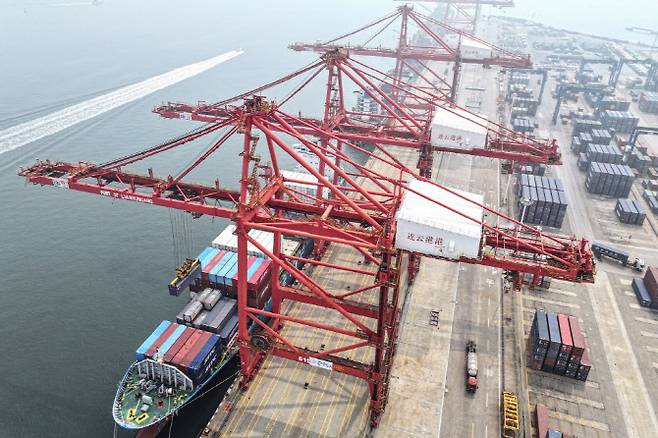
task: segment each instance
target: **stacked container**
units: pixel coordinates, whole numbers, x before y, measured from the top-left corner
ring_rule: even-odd
[[[643,280],[643,283],[652,302],[651,308],[658,309],[658,267],[648,267]]]
[[[560,375],[564,375],[573,349],[573,343],[568,317],[562,314],[557,315],[560,334],[561,341],[561,345],[554,369],[555,373]]]
[[[533,132],[535,128],[534,123],[529,119],[524,117],[520,117],[512,120],[512,129],[515,131],[526,134],[529,134]]]
[[[550,342],[550,338],[547,319],[545,311],[542,309],[538,309],[535,314],[530,334],[529,343],[529,347],[531,354],[529,365],[533,369],[540,370],[545,359]]]
[[[649,190],[644,190],[643,195],[643,197],[649,206],[652,212],[654,213],[658,213],[658,199],[656,195],[656,192]]]
[[[557,363],[557,359],[562,345],[558,318],[556,312],[547,312],[546,316],[547,316],[550,340],[549,346],[541,369],[542,371],[553,372]]]
[[[609,130],[613,130],[618,134],[629,134],[638,126],[639,119],[631,113],[627,111],[618,111],[609,110],[601,112],[601,121],[604,127]]]
[[[603,126],[601,122],[596,120],[582,119],[575,119],[573,123],[573,131],[572,135],[577,136],[583,132],[591,132],[595,129],[601,129]]]
[[[649,113],[658,113],[658,93],[652,92],[644,92],[640,94],[639,101],[638,105],[640,110],[641,111]]]
[[[235,225],[230,224],[213,240],[211,246],[220,250],[224,250],[228,251],[237,252],[237,238]],[[273,252],[273,247],[274,237],[273,233],[260,230],[253,229],[249,231],[248,235],[255,240],[268,251]],[[261,258],[266,258],[266,256],[261,249],[249,242],[247,246],[247,253],[250,255]]]
[[[572,337],[573,344],[572,353],[569,360],[565,374],[565,376],[585,381],[587,378],[591,365],[589,362],[589,356],[587,352],[587,348],[586,341],[581,329],[580,324],[577,318],[569,315],[568,319]]]
[[[644,153],[640,147],[632,148],[632,151],[628,153],[626,160],[628,165],[633,168],[637,170],[639,174],[645,174],[653,163],[653,159]]]
[[[619,100],[614,98],[605,98],[599,101],[598,106],[599,111],[611,110],[616,111],[620,111],[625,112],[629,110],[630,106],[630,101]]]
[[[528,347],[530,354],[529,365],[532,369],[544,371],[584,381],[587,379],[591,367],[584,337],[578,321],[575,317],[537,309],[532,325],[528,342]]]
[[[595,144],[591,144],[587,147],[586,152],[587,158],[589,162],[594,162],[616,164],[621,164],[624,156],[617,146],[611,145]]]
[[[519,198],[519,219],[523,219],[523,222],[533,224],[548,226],[560,228],[565,218],[568,205],[568,200],[562,184],[559,179],[544,177],[540,177],[532,175],[520,174],[519,177],[517,194]],[[531,205],[525,206],[522,204],[521,200],[529,200]]]
[[[589,160],[586,153],[580,152],[578,158],[577,165],[579,169],[583,171],[587,171],[589,167]]]
[[[136,357],[137,361],[146,359],[161,360],[178,368],[196,383],[203,382],[209,375],[212,368],[222,351],[223,345],[219,336],[193,328],[167,321],[163,321],[142,344],[136,351]]]
[[[591,132],[593,143],[603,145],[609,145],[612,140],[612,136],[608,130],[604,129],[593,129]]]
[[[577,135],[572,137],[571,148],[572,151],[576,153],[580,153],[583,151],[583,147],[581,143],[580,137],[581,136]]]
[[[539,104],[538,100],[536,99],[521,97],[517,97],[515,96],[512,100],[512,108],[525,108],[528,115],[533,116],[535,115]]]
[[[206,248],[199,256],[202,268],[202,281],[199,286],[195,286],[195,290],[208,288],[219,290],[222,294],[233,298],[237,298],[238,272],[237,252],[228,249],[232,243],[226,239],[222,240],[218,238],[213,243],[221,246],[226,249]],[[247,258],[247,275],[248,305],[255,307],[262,308],[271,295],[269,286],[271,277],[272,267],[271,260],[250,254]],[[274,242],[269,242],[270,247]]]
[[[606,163],[590,162],[588,173],[585,184],[587,191],[591,193],[600,194],[616,197],[628,197],[635,177],[631,168],[626,165],[610,164]]]
[[[643,208],[638,201],[627,199],[619,199],[614,210],[621,223],[636,225],[642,225],[646,217],[646,214]]]

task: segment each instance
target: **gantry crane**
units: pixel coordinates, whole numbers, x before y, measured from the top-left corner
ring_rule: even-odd
[[[287,111],[291,97],[305,87],[306,81],[287,98],[278,103],[260,94],[274,83],[223,101],[221,121],[209,123],[176,139],[103,163],[41,161],[18,172],[30,182],[188,212],[196,217],[204,215],[229,219],[235,223],[238,240],[238,331],[242,384],[246,386],[254,377],[267,354],[344,373],[369,382],[371,423],[375,427],[386,404],[400,317],[399,293],[403,264],[411,255],[428,256],[396,248],[397,213],[405,194],[413,193],[429,205],[440,207],[476,225],[481,234],[477,257],[430,257],[499,268],[511,273],[517,288],[522,282],[520,273],[530,273],[535,284],[544,276],[580,283],[594,282],[594,261],[586,239],[550,235],[496,211],[405,166],[378,138],[376,131],[344,137],[335,128],[346,117],[327,103],[320,124]],[[250,243],[272,260],[271,291],[271,311],[249,306],[247,248]],[[337,262],[284,255],[280,244],[283,235],[313,239],[360,254],[369,264],[341,259]],[[212,135],[210,146],[175,175],[158,176],[154,170],[136,171],[142,161]],[[191,172],[219,155],[241,167],[238,181],[201,183],[187,181]],[[283,324],[295,324],[334,335],[337,343],[319,352],[301,344],[303,340],[286,338]],[[297,268],[300,261],[309,266],[324,268],[334,279],[346,272],[362,276],[364,285],[357,289],[323,286],[306,270]],[[344,76],[373,85],[364,70],[349,70],[356,65],[337,53],[325,56],[315,67],[325,69],[327,57],[342,61],[329,63],[337,82]],[[380,98],[392,119],[410,133],[422,128],[395,99],[382,91]],[[297,317],[292,311],[294,304],[315,306],[339,319],[334,323]],[[298,164],[314,177],[314,183],[286,177],[279,164],[286,160]],[[445,200],[452,197],[487,212],[485,219],[471,216]],[[268,249],[247,233],[253,229],[274,233],[274,246]],[[434,198],[409,186],[409,181],[418,180],[443,194]],[[320,164],[312,163],[292,146],[295,142],[304,145]],[[307,184],[316,188],[314,197],[295,189],[290,183]],[[279,283],[280,271],[285,271],[297,281],[292,287]],[[372,165],[363,165],[347,153],[349,149],[365,155]],[[231,153],[226,146],[239,140],[239,151]],[[403,97],[424,100],[403,89]],[[343,100],[338,91],[329,90],[338,102]],[[334,177],[325,177],[324,168],[332,168]],[[360,135],[373,147],[363,148]],[[361,354],[368,359],[356,360]]]
[[[396,60],[393,76],[396,84],[400,84],[407,70],[418,76],[422,84],[449,99],[455,102],[461,68],[462,64],[474,64],[486,66],[496,65],[508,68],[528,68],[532,66],[529,56],[522,56],[494,45],[464,31],[413,10],[411,6],[405,5],[397,8],[394,12],[360,28],[322,43],[295,43],[288,46],[294,51],[312,51],[323,53],[345,47],[355,56],[370,56],[392,58]],[[397,48],[369,47],[370,43],[399,19],[400,24]],[[454,63],[452,81],[448,82],[429,67],[428,63],[438,61]],[[348,44],[347,39],[357,35],[362,36],[369,31],[374,31],[374,35],[369,37],[364,44]],[[464,54],[460,47],[466,42],[476,45],[480,50],[477,54]],[[418,28],[414,43],[408,40],[409,26],[414,23]],[[457,40],[451,43],[439,34],[454,35]],[[429,46],[422,43],[425,39],[429,42]],[[439,87],[435,87],[435,82],[441,83]]]
[[[286,100],[290,99],[325,71],[326,75],[325,111],[332,116],[325,121],[310,117],[300,117],[290,123],[302,123],[296,127],[304,131],[310,126],[331,130],[341,140],[414,148],[421,151],[422,160],[430,160],[418,168],[425,177],[431,165],[431,154],[436,151],[457,153],[525,162],[549,164],[561,164],[561,157],[555,140],[543,140],[529,137],[511,130],[457,105],[417,85],[401,80],[352,58],[348,49],[335,49],[325,53],[315,62],[306,67],[251,91],[254,94],[308,75],[301,87],[292,92]],[[437,110],[456,115],[488,129],[488,140],[484,148],[459,145],[431,144],[431,120]],[[203,122],[219,122],[230,116],[229,101],[223,101],[211,104],[203,102],[195,104],[171,102],[155,107],[154,112],[166,118],[193,120]],[[382,112],[375,114],[350,110],[345,106],[346,92],[348,85],[368,95],[379,104]],[[404,98],[404,105],[394,98],[389,90],[397,90]],[[364,122],[363,115],[379,120],[376,122]]]
[[[481,7],[484,5],[493,6],[499,8],[514,7],[514,0],[417,0],[429,3],[438,3],[445,4],[445,8],[443,21],[452,24],[457,27],[471,33],[475,33],[477,29],[477,24],[481,14]]]

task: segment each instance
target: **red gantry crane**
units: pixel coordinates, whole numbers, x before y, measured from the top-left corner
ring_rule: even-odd
[[[267,354],[347,374],[365,380],[369,386],[371,425],[376,426],[385,407],[400,318],[399,291],[404,265],[412,254],[504,269],[514,277],[516,287],[521,286],[521,273],[531,273],[535,285],[544,276],[572,282],[593,282],[595,266],[587,240],[547,234],[490,208],[453,189],[440,185],[403,164],[382,140],[399,138],[386,131],[348,131],[340,88],[328,87],[329,103],[325,105],[322,121],[306,119],[284,109],[290,100],[307,82],[278,103],[261,95],[262,91],[284,79],[224,101],[211,111],[221,111],[221,118],[171,141],[100,164],[80,162],[39,161],[18,173],[33,183],[185,211],[197,217],[203,214],[233,220],[238,238],[238,330],[242,383],[245,387],[253,379]],[[441,255],[448,243],[440,238],[398,232],[399,213],[406,196],[413,196],[433,208],[440,208],[479,229],[477,253],[469,257]],[[272,260],[273,267],[270,283],[272,302],[271,310],[249,306],[247,244],[252,244]],[[149,167],[147,172],[137,171],[143,160],[185,148],[188,143],[212,136],[213,140],[201,154],[175,174],[160,176]],[[284,254],[280,246],[283,235],[325,242],[335,251],[342,250],[360,256],[360,260],[348,257],[303,258]],[[286,79],[310,72],[316,75],[328,65],[336,83],[347,77],[375,87],[367,74],[337,51]],[[188,181],[190,172],[218,157],[235,162],[240,168],[239,180],[227,185],[219,182],[199,183]],[[390,112],[384,117],[392,118],[413,138],[425,128],[389,95],[382,92],[380,100]],[[303,344],[304,339],[285,336],[288,324],[331,335],[331,343],[318,350]],[[320,282],[312,273],[319,268],[329,271],[329,279],[356,274],[362,287],[346,287],[340,282]],[[421,239],[439,250],[432,255],[411,252],[396,243],[401,239]],[[290,178],[279,165],[290,161],[304,168],[314,180]],[[254,229],[274,233],[274,248],[266,248],[247,233]],[[311,306],[324,312],[320,320],[294,313],[302,306]],[[312,163],[294,148],[295,142],[305,146],[319,164]],[[461,210],[451,199],[481,211],[480,217]],[[296,280],[291,286],[279,283],[280,273],[285,271]],[[367,165],[354,159],[349,151],[356,151],[369,159]],[[399,90],[404,96],[427,102],[430,97],[412,96],[409,90]],[[432,196],[414,186],[419,182],[440,195]],[[324,168],[333,169],[333,177],[325,177]],[[314,191],[299,190],[300,185],[310,186]],[[302,270],[298,261],[307,264]]]
[[[393,12],[365,26],[322,43],[294,43],[289,47],[296,51],[313,51],[322,53],[344,47],[350,50],[351,55],[394,58],[396,63],[393,75],[395,85],[400,84],[407,71],[417,75],[421,84],[455,102],[461,68],[462,64],[474,64],[486,66],[496,65],[508,68],[530,68],[532,64],[529,56],[522,56],[494,45],[464,31],[413,10],[411,6],[405,5],[399,7]],[[396,48],[370,47],[370,43],[374,41],[394,23],[400,21],[398,43]],[[452,82],[450,83],[435,72],[427,63],[437,61],[454,63]],[[368,32],[374,32],[363,44],[350,44],[348,40],[364,35]],[[415,34],[414,41],[410,42],[408,36],[411,25],[416,25],[419,31]],[[436,87],[435,82],[441,84]],[[394,96],[398,93],[395,89]]]
[[[462,29],[471,33],[475,33],[477,28],[477,23],[481,14],[481,7],[485,5],[491,6],[499,8],[514,7],[514,0],[418,0],[424,3],[440,3],[445,4],[445,8],[443,21],[451,24],[458,28]]]
[[[327,75],[323,119],[300,116],[288,121],[303,133],[316,128],[330,131],[341,140],[368,144],[372,143],[418,149],[421,153],[418,169],[423,176],[430,177],[432,155],[435,151],[456,153],[509,160],[525,163],[561,164],[561,155],[555,140],[536,139],[514,131],[469,110],[459,106],[421,86],[397,79],[391,75],[351,58],[348,49],[342,48],[326,52],[315,62],[304,68],[242,95],[246,97],[289,82],[299,78],[303,78],[302,84],[290,93],[282,103],[287,102],[325,71]],[[212,104],[201,102],[194,104],[172,102],[156,107],[154,112],[166,118],[217,123],[231,116],[230,99]],[[479,147],[461,139],[441,138],[437,134],[432,139],[432,122],[437,112],[464,120],[468,124],[486,129],[487,135],[485,144]],[[348,89],[352,88],[367,95],[378,104],[378,111],[371,113],[348,109],[345,104]],[[404,105],[392,96],[394,89],[403,97]]]
[[[561,164],[561,158],[556,141],[535,139],[516,132],[435,95],[426,88],[401,80],[349,57],[349,51],[343,48],[327,52],[316,62],[303,69],[251,91],[252,94],[289,82],[304,74],[308,75],[299,87],[291,92],[284,102],[292,98],[303,88],[307,86],[324,71],[327,76],[325,98],[325,115],[323,120],[299,117],[305,125],[296,127],[304,133],[309,125],[333,131],[339,139],[367,144],[376,142],[382,145],[398,146],[417,149],[419,153],[417,168],[422,176],[430,178],[435,151],[439,151],[497,158],[524,163]],[[226,108],[227,101],[211,104],[201,102],[195,105],[171,102],[155,108],[155,112],[166,118],[185,119],[206,122],[219,122],[225,119],[229,113]],[[452,116],[487,130],[486,142],[480,147],[455,138],[454,132],[444,135],[439,132],[441,128],[436,126],[432,132],[432,122],[436,112],[443,112],[436,117]],[[345,106],[345,92],[350,86],[367,95],[377,104],[380,110],[373,114],[348,110]],[[421,260],[414,257],[408,267],[408,282],[412,285]],[[316,246],[316,253],[322,250],[323,246]],[[404,104],[399,101],[402,95]]]

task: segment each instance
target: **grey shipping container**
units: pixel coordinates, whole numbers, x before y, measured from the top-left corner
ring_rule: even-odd
[[[632,287],[633,289],[639,304],[644,307],[652,307],[652,299],[642,279],[638,278],[634,278],[632,282]]]
[[[201,326],[205,330],[215,333],[219,333],[231,316],[236,312],[237,306],[237,300],[223,296],[215,306],[212,311],[209,312]]]

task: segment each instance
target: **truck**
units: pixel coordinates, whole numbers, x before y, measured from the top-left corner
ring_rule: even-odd
[[[602,243],[592,242],[591,249],[595,256],[600,260],[604,257],[617,261],[624,266],[628,266],[635,271],[639,272],[643,272],[645,265],[644,260],[636,257],[631,260],[631,255],[627,252]]]
[[[476,344],[473,340],[469,340],[466,344],[466,391],[474,394],[478,387],[478,381],[477,374],[478,376],[477,357]]]

